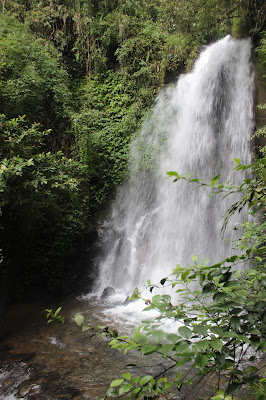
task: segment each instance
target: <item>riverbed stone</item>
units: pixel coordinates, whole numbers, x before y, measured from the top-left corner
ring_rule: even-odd
[[[23,398],[29,393],[31,385],[32,385],[30,380],[26,380],[21,384],[19,385],[17,393],[17,397],[21,397]]]
[[[2,387],[6,387],[10,386],[14,383],[14,379],[10,378],[6,378],[2,380],[1,383]]]
[[[106,298],[115,294],[115,289],[112,287],[106,287],[103,291],[103,292],[101,296],[102,299]]]

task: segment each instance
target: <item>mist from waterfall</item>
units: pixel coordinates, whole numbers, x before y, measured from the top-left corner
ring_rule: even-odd
[[[180,181],[173,183],[173,179],[166,179],[166,171],[176,171],[183,175],[191,173],[196,177],[209,182],[214,176],[221,174],[220,181],[224,183],[231,181],[238,183],[243,179],[243,172],[232,172],[235,158],[239,158],[243,164],[251,162],[250,138],[254,129],[253,112],[253,94],[254,76],[251,58],[251,43],[249,39],[235,40],[229,36],[205,48],[199,57],[191,73],[180,76],[178,82],[167,87],[159,94],[150,116],[143,125],[140,135],[134,141],[131,148],[130,177],[126,184],[119,188],[109,217],[99,229],[99,234],[102,252],[98,260],[99,272],[98,293],[102,293],[104,288],[110,286],[126,295],[130,295],[135,287],[142,288],[149,278],[152,282],[157,282],[169,274],[178,263],[184,266],[191,263],[191,256],[196,255],[200,258],[209,257],[211,262],[222,260],[231,254],[232,241],[235,241],[233,226],[238,225],[242,222],[240,214],[233,216],[223,238],[221,231],[222,222],[221,218],[234,200],[231,196],[223,200],[221,196],[209,197],[209,191],[204,188],[195,189],[195,185]]]

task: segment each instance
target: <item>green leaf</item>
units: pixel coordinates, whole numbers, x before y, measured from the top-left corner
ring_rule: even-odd
[[[132,393],[134,394],[132,395],[138,394],[141,390],[141,388],[138,388],[138,387],[134,389]]]
[[[162,300],[168,302],[172,301],[171,300],[171,296],[169,295],[164,294],[164,295],[161,296]]]
[[[186,355],[181,357],[181,359],[177,362],[176,366],[179,367],[187,363],[188,362],[190,362],[193,357],[193,354],[189,355]]]
[[[170,352],[175,348],[175,344],[165,344],[160,348],[160,352],[164,354],[165,355],[166,355]]]
[[[203,286],[203,290],[201,291],[205,294],[208,294],[212,292],[213,292],[213,291],[215,287],[216,286],[212,283],[207,283],[207,284]]]
[[[55,316],[58,315],[62,308],[63,307],[61,307],[57,308],[57,310],[55,312]]]
[[[146,307],[141,311],[149,311],[155,308],[152,304],[151,306]]]
[[[227,288],[232,287],[238,287],[239,285],[239,281],[235,280],[231,280],[231,281],[226,282],[224,286],[225,287]]]
[[[124,394],[125,393],[129,392],[133,386],[131,383],[127,383],[127,384],[121,386],[119,389],[118,395],[120,396]]]
[[[157,351],[161,346],[157,344],[153,345],[146,345],[141,348],[141,353],[144,355],[148,355],[153,353]]]
[[[189,343],[186,341],[181,341],[176,345],[175,350],[178,353],[176,354],[187,353],[189,351],[190,347]]]
[[[215,396],[211,397],[211,400],[233,400],[232,397],[233,396],[226,396],[224,391],[220,389],[218,391],[217,389],[217,394]]]
[[[131,373],[129,372],[125,372],[127,373],[122,374],[123,379],[130,380],[131,378]]]
[[[221,302],[227,298],[227,294],[223,292],[218,292],[213,296],[213,300],[216,302]]]
[[[166,334],[164,331],[160,330],[156,330],[151,333],[151,334],[155,341],[161,343],[164,338],[165,338]]]
[[[134,341],[139,344],[143,344],[144,345],[149,344],[149,339],[145,336],[139,333],[134,333]]]
[[[206,335],[207,337],[207,331],[208,333],[207,327],[202,325],[193,325],[193,332],[200,335],[205,337]]]
[[[89,326],[83,326],[82,328],[82,332],[89,331],[87,330],[92,330],[93,328]]]
[[[238,335],[238,339],[244,342],[245,343],[250,343],[250,341],[248,337],[244,335]]]
[[[194,363],[194,367],[197,367],[202,371],[207,363],[208,363],[209,358],[208,355],[198,354],[196,358]]]
[[[161,301],[161,295],[156,295],[152,297],[152,303],[157,304]]]
[[[219,327],[215,326],[210,326],[209,328],[211,332],[221,337],[223,337],[224,333],[223,329]]]
[[[114,388],[119,386],[125,381],[122,379],[115,379],[117,380],[113,380],[110,385],[110,388]]]
[[[239,260],[239,256],[235,255],[233,256],[232,256],[226,259],[225,261],[229,263],[234,263],[238,258]]]
[[[208,340],[200,340],[202,341],[195,342],[193,345],[193,349],[197,350],[195,351],[201,351],[199,352],[204,351],[202,352],[207,351],[205,350],[209,347],[210,341]]]
[[[238,338],[239,336],[236,332],[232,331],[227,331],[223,332],[220,336],[222,337],[233,338]]]
[[[211,347],[215,350],[221,352],[221,351],[223,347],[223,342],[219,339],[213,339],[209,342]]]
[[[175,171],[170,171],[166,173],[168,176],[173,177],[173,176],[179,179],[180,179],[179,174]]]
[[[183,326],[184,327],[180,327],[178,330],[179,334],[186,339],[189,339],[190,338],[192,334],[191,330],[187,327]]]
[[[206,278],[205,274],[201,273],[197,273],[196,277],[198,282],[199,282],[199,283],[201,286]]]
[[[180,338],[181,337],[175,334],[168,334],[166,337],[167,340],[172,343],[177,343]]]
[[[190,270],[185,270],[181,275],[181,280],[183,280],[183,281],[189,276],[190,272]]]
[[[154,378],[150,375],[147,375],[142,378],[141,379],[139,383],[139,384],[143,386],[144,385],[150,381],[150,380]]]
[[[220,176],[220,174],[216,176],[211,180],[210,185],[213,186],[217,183],[216,182]]]
[[[238,331],[238,330],[240,326],[240,321],[239,317],[235,315],[236,316],[234,316],[230,319],[230,323],[232,328],[234,331]]]
[[[203,267],[207,267],[208,266],[210,261],[209,258],[204,258],[200,260],[200,265]]]
[[[79,314],[75,314],[74,319],[77,324],[77,325],[82,326],[84,323],[84,319],[83,315]]]
[[[244,375],[251,375],[257,373],[259,371],[257,367],[253,366],[250,365],[250,366],[245,367],[243,371]]]
[[[132,383],[137,384],[139,382],[140,378],[139,376],[132,378]]]
[[[198,260],[198,257],[196,256],[192,256],[192,261],[196,264]]]
[[[117,397],[118,395],[115,390],[114,388],[110,388],[106,391],[106,395],[109,397]]]

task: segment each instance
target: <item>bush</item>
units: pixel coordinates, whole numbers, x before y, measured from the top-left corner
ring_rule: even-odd
[[[36,283],[54,290],[61,283],[64,272],[64,257],[71,252],[74,242],[83,230],[86,213],[86,203],[87,193],[83,189],[82,183],[85,178],[84,168],[82,164],[64,156],[62,152],[53,153],[45,151],[45,139],[50,136],[50,131],[39,131],[39,123],[28,126],[25,120],[25,116],[8,120],[1,114],[0,124],[0,146],[1,152],[0,181],[1,203],[0,201],[1,244],[4,261],[1,265],[1,270],[11,275],[12,284],[15,288],[20,278],[22,287],[32,284],[32,279]]]

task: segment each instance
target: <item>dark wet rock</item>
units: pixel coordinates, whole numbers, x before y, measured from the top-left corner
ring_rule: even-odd
[[[68,387],[54,387],[53,390],[48,391],[48,390],[45,392],[49,395],[54,399],[61,400],[72,400],[76,398],[81,396],[81,392],[80,390],[76,388],[71,386],[66,386]]]
[[[50,398],[40,393],[33,393],[35,394],[30,394],[27,396],[27,400],[48,400],[48,399],[50,400]]]
[[[123,305],[127,305],[132,302],[132,299],[131,301],[129,296],[127,296],[125,300],[122,304]]]
[[[123,305],[127,305],[135,300],[133,299],[134,300],[130,299],[135,296],[134,295],[138,292],[138,288],[135,288],[132,293],[131,296],[127,296],[125,300],[122,304]]]
[[[15,354],[13,355],[14,361],[20,362],[22,363],[26,363],[31,360],[35,357],[35,353],[33,352],[29,353],[25,353]]]
[[[27,400],[50,400],[50,397],[45,395],[46,394],[38,393],[31,393],[27,396]]]
[[[56,371],[50,371],[52,372],[47,372],[45,375],[45,379],[50,382],[53,381],[58,381],[60,378],[60,374]]]
[[[103,292],[101,296],[102,299],[106,298],[115,294],[115,289],[112,287],[106,287],[103,291]]]
[[[31,360],[35,357],[36,354],[34,352],[30,352],[32,353],[24,354],[21,356],[21,360],[24,362],[27,362]]]
[[[6,378],[2,380],[1,383],[2,387],[6,387],[10,386],[14,384],[14,379],[10,378]]]
[[[26,396],[29,393],[31,385],[32,385],[30,380],[26,380],[18,387],[17,396],[18,397],[22,397],[22,398]]]

